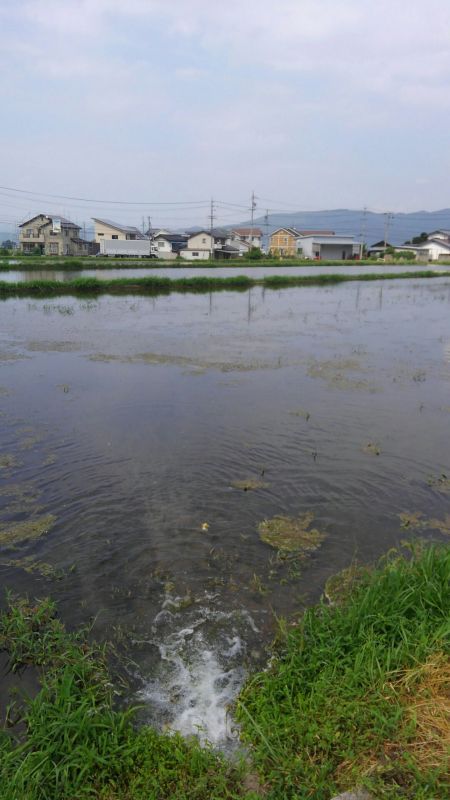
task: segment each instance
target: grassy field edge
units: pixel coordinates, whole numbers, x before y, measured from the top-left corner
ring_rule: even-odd
[[[153,276],[104,280],[93,278],[80,278],[69,281],[38,280],[18,282],[0,281],[0,298],[36,296],[46,297],[66,295],[78,295],[121,294],[126,293],[156,295],[174,292],[183,293],[200,293],[229,290],[240,291],[259,286],[269,289],[330,285],[355,281],[362,281],[437,278],[450,278],[450,271],[440,272],[429,270],[416,272],[343,274],[326,274],[302,276],[292,275],[274,275],[258,278],[242,275],[227,277],[202,276],[187,278],[172,278]]]

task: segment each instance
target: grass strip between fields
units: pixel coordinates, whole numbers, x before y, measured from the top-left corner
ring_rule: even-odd
[[[226,277],[204,276],[171,279],[167,277],[150,276],[137,278],[121,278],[102,280],[93,277],[79,278],[68,281],[36,280],[19,282],[0,281],[0,298],[27,296],[85,295],[139,293],[151,295],[168,294],[172,292],[185,293],[200,293],[229,290],[241,291],[258,286],[270,289],[278,289],[294,287],[329,285],[355,281],[394,280],[403,279],[446,278],[450,277],[450,271],[437,272],[430,269],[417,272],[383,273],[298,275],[272,275],[259,278],[243,275]]]
[[[209,747],[146,727],[133,727],[133,710],[117,710],[107,663],[107,647],[89,644],[84,631],[69,633],[58,618],[54,604],[48,598],[31,602],[9,598],[7,610],[0,616],[0,649],[8,654],[10,669],[19,670],[31,665],[40,671],[41,690],[34,698],[9,711],[22,721],[17,734],[0,731],[0,799],[10,800],[76,800],[83,798],[110,800],[228,800],[235,798],[278,800],[328,800],[340,789],[364,785],[378,798],[413,800],[437,800],[448,796],[449,688],[450,547],[415,545],[403,556],[394,550],[373,570],[352,567],[343,574],[339,605],[322,602],[305,613],[298,625],[283,625],[268,669],[250,678],[237,701],[235,710],[250,755],[232,763]]]

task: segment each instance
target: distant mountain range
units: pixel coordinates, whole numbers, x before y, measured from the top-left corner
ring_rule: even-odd
[[[333,230],[336,234],[345,235],[354,235],[359,242],[362,238],[366,244],[371,245],[383,239],[387,230],[387,240],[394,245],[400,245],[423,232],[429,233],[439,229],[450,229],[450,208],[431,212],[423,211],[407,213],[400,213],[389,215],[389,220],[385,214],[368,211],[343,209],[330,210],[288,213],[282,212],[268,214],[268,226],[264,217],[255,218],[254,225],[269,233],[280,227],[294,227],[298,229],[322,230]],[[251,223],[248,219],[236,226],[248,227]]]

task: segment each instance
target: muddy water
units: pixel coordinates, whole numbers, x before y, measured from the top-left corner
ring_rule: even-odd
[[[52,595],[58,600],[62,616],[70,626],[94,617],[96,634],[115,638],[134,658],[133,689],[146,706],[145,718],[170,724],[186,733],[198,730],[221,745],[234,734],[226,709],[251,665],[261,663],[274,630],[274,615],[292,616],[319,596],[328,577],[357,557],[367,562],[413,534],[443,539],[449,511],[450,439],[450,280],[438,278],[431,281],[374,282],[283,290],[158,297],[102,297],[94,301],[9,299],[0,303],[0,585],[35,596]],[[303,561],[278,559],[276,550],[259,538],[258,524],[277,515],[312,515],[312,525],[326,537]],[[422,513],[402,528],[401,513]],[[245,491],[243,481],[259,487]]]
[[[20,269],[0,272],[0,281],[15,282],[42,280],[56,280],[65,282],[84,277],[95,277],[101,280],[107,280],[117,278],[130,278],[145,277],[151,275],[175,279],[183,277],[230,277],[238,275],[246,275],[255,278],[279,274],[298,275],[338,274],[385,273],[418,272],[427,269],[439,272],[449,269],[444,265],[429,265],[417,264],[385,265],[381,263],[368,265],[361,265],[356,262],[339,264],[332,266],[321,266],[317,265],[292,267],[280,265],[250,266],[244,264],[233,267],[191,267],[187,265],[180,267],[146,267],[120,268],[117,261],[110,269],[58,270],[54,269],[32,270]]]

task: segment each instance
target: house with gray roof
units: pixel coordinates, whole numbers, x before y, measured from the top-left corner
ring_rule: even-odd
[[[19,249],[24,253],[40,253],[44,255],[69,256],[81,256],[90,254],[91,243],[82,239],[80,235],[81,227],[60,215],[41,213],[27,220],[19,225]]]

